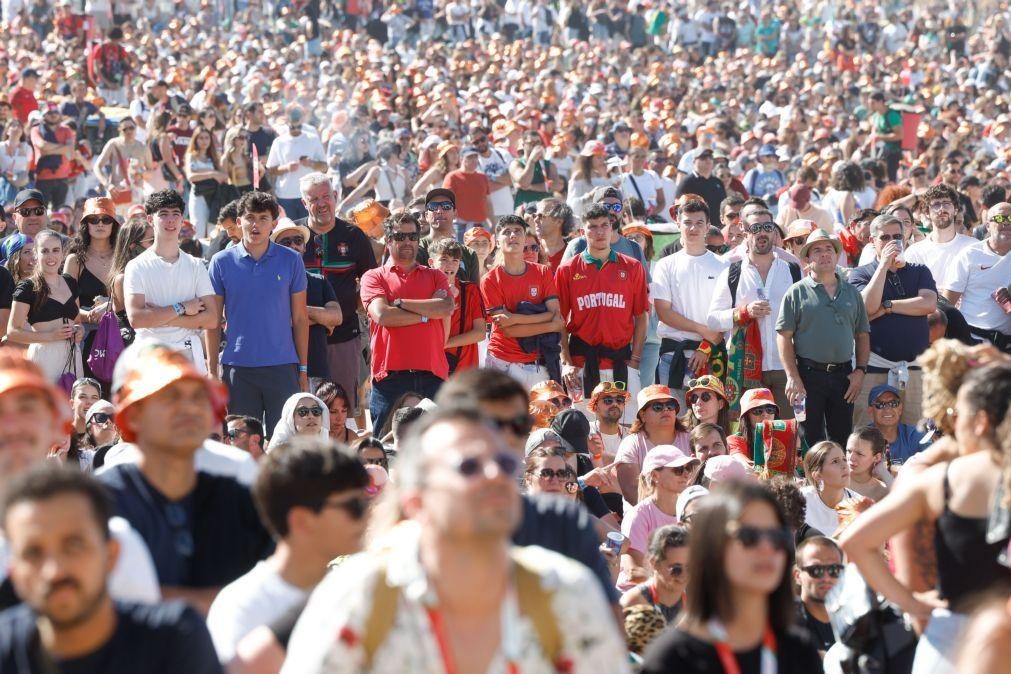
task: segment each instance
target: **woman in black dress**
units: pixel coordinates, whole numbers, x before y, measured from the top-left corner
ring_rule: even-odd
[[[694,515],[689,550],[686,616],[676,629],[658,638],[646,652],[643,674],[694,673],[759,674],[817,674],[824,671],[815,645],[805,631],[792,627],[795,612],[790,571],[794,563],[792,537],[780,507],[769,490],[761,485],[732,482],[722,484],[704,499]]]

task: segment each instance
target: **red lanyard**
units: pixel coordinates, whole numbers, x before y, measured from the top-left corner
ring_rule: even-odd
[[[441,614],[435,609],[430,607],[426,609],[431,624],[432,632],[437,644],[439,652],[443,662],[443,667],[445,674],[457,674],[457,668],[451,652],[443,621]],[[521,674],[518,665],[510,659],[507,663],[507,670],[508,674]]]
[[[659,600],[658,591],[654,585],[647,585],[647,588],[650,594],[651,600],[653,605],[655,606],[660,604]],[[686,597],[683,592],[680,601],[681,605],[685,607]]]
[[[740,668],[735,654],[725,640],[725,632],[720,625],[719,631],[710,626],[710,633],[718,639],[713,643],[725,674],[740,674]],[[770,627],[767,626],[762,641],[761,664],[761,674],[775,674],[778,670],[776,638]]]

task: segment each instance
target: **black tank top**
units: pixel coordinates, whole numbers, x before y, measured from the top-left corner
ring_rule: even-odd
[[[90,307],[94,306],[95,298],[101,296],[108,297],[108,292],[105,284],[84,265],[79,276],[78,283],[78,287],[80,303],[81,307]]]
[[[950,489],[947,467],[944,479],[944,509],[936,523],[934,542],[937,560],[938,582],[942,596],[947,599],[952,610],[958,612],[964,612],[969,609],[973,598],[985,592],[1001,591],[1006,595],[1011,589],[1011,570],[998,563],[998,555],[1007,544],[1006,540],[990,544],[986,542],[987,518],[965,517],[955,513],[949,508]]]

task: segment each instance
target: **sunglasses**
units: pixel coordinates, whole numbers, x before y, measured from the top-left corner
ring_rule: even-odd
[[[693,405],[697,402],[701,400],[703,402],[707,403],[714,399],[715,396],[709,392],[706,391],[699,394],[692,394],[687,397],[687,401],[689,405]]]
[[[102,216],[97,218],[90,218],[82,220],[82,223],[86,225],[102,224],[107,225],[111,225],[115,223],[115,219],[109,216]]]
[[[774,405],[766,405],[758,407],[749,410],[749,414],[759,415],[762,414],[766,414],[774,416],[778,413],[778,408]]]
[[[939,210],[947,208],[954,208],[954,204],[950,201],[938,201],[936,202],[932,202],[928,204],[929,210]]]
[[[727,532],[747,549],[755,548],[763,539],[779,551],[788,551],[792,544],[792,534],[786,529],[781,527],[773,528],[761,528],[748,525],[739,525]]]
[[[452,210],[456,207],[452,202],[446,201],[440,201],[436,202],[431,202],[426,205],[426,210],[430,212],[435,212],[440,210],[448,212]]]
[[[456,467],[459,474],[465,477],[470,478],[484,474],[484,469],[487,459],[477,456],[465,458],[458,463]],[[492,457],[491,461],[495,463],[500,471],[508,477],[514,477],[517,473],[520,463],[519,459],[511,453],[505,452],[501,452]]]
[[[105,424],[112,420],[112,415],[105,413],[96,413],[92,415],[89,423]]]
[[[657,401],[648,406],[653,412],[676,411],[678,410],[678,403],[673,399],[667,402]]]
[[[362,462],[365,465],[376,465],[384,467],[384,468],[388,466],[388,458],[385,457],[381,458],[373,458],[363,459]]]
[[[748,226],[747,231],[753,234],[756,234],[760,232],[770,233],[774,231],[777,227],[772,223],[767,223],[754,223]]]
[[[303,245],[305,242],[304,238],[300,236],[293,237],[287,237],[279,240],[275,243],[285,247],[289,247],[293,245]]]
[[[820,579],[827,572],[829,576],[834,579],[839,578],[844,569],[843,564],[833,564],[825,565],[818,564],[802,567],[800,569],[815,579]]]
[[[711,375],[704,375],[697,378],[688,380],[688,389],[703,387],[715,386],[719,379]]]
[[[407,233],[403,232],[395,232],[389,235],[389,238],[397,242],[409,241],[416,242],[420,240],[420,232],[411,232]]]
[[[42,206],[38,207],[28,207],[17,210],[17,213],[23,217],[36,216],[44,216],[46,212],[46,208]]]
[[[690,464],[685,466],[673,467],[667,467],[674,475],[680,477],[688,474],[690,475],[694,468],[694,466]]]
[[[900,241],[905,237],[901,234],[890,235],[884,234],[877,237],[882,242],[886,243],[892,241]]]
[[[321,417],[323,413],[322,407],[318,406],[309,407],[303,406],[295,408],[295,414],[300,418],[305,418],[311,415],[317,418]]]
[[[532,244],[530,245],[526,245],[522,248],[524,253],[540,253],[540,246],[537,244]]]
[[[548,400],[558,408],[566,408],[571,407],[572,403],[571,398],[564,396],[557,396]]]
[[[245,429],[229,429],[225,432],[225,436],[233,440],[244,434],[249,435],[249,431]]]
[[[620,201],[616,203],[600,203],[604,208],[614,213],[621,213],[623,209],[623,205]]]
[[[321,505],[320,510],[331,508],[340,510],[344,510],[351,519],[357,521],[362,519],[368,511],[370,504],[370,499],[363,496],[357,496],[341,501],[326,501]]]
[[[529,434],[532,428],[533,420],[529,414],[523,413],[511,418],[503,419],[492,416],[489,420],[492,425],[499,430],[510,429],[516,436],[523,436]]]
[[[998,214],[993,216],[990,220],[999,224],[1011,223],[1011,215]]]
[[[885,401],[877,401],[871,404],[876,409],[892,409],[900,407],[901,402],[898,398],[893,400]]]
[[[602,396],[598,401],[602,403],[607,406],[616,405],[622,405],[626,403],[626,398],[622,396],[623,397],[606,396]]]
[[[668,569],[671,576],[675,578],[679,578],[686,573],[686,567],[682,564],[671,564]]]
[[[573,471],[568,468],[557,470],[557,471],[550,469],[542,469],[536,473],[537,477],[544,480],[550,480],[554,479],[563,480],[567,478],[571,478]]]
[[[626,391],[627,389],[626,383],[621,381],[615,382],[601,382],[600,384],[602,391],[615,390],[622,391]]]

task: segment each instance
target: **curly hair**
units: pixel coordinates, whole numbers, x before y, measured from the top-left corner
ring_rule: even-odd
[[[795,531],[801,528],[806,520],[806,499],[800,488],[795,481],[785,476],[777,476],[765,483],[784,512],[787,527]]]
[[[958,389],[971,367],[970,362],[971,347],[953,339],[940,339],[932,344],[919,358],[923,383],[922,414],[925,419],[932,420],[941,431],[947,435],[954,435],[954,417],[948,411],[954,409]]]

